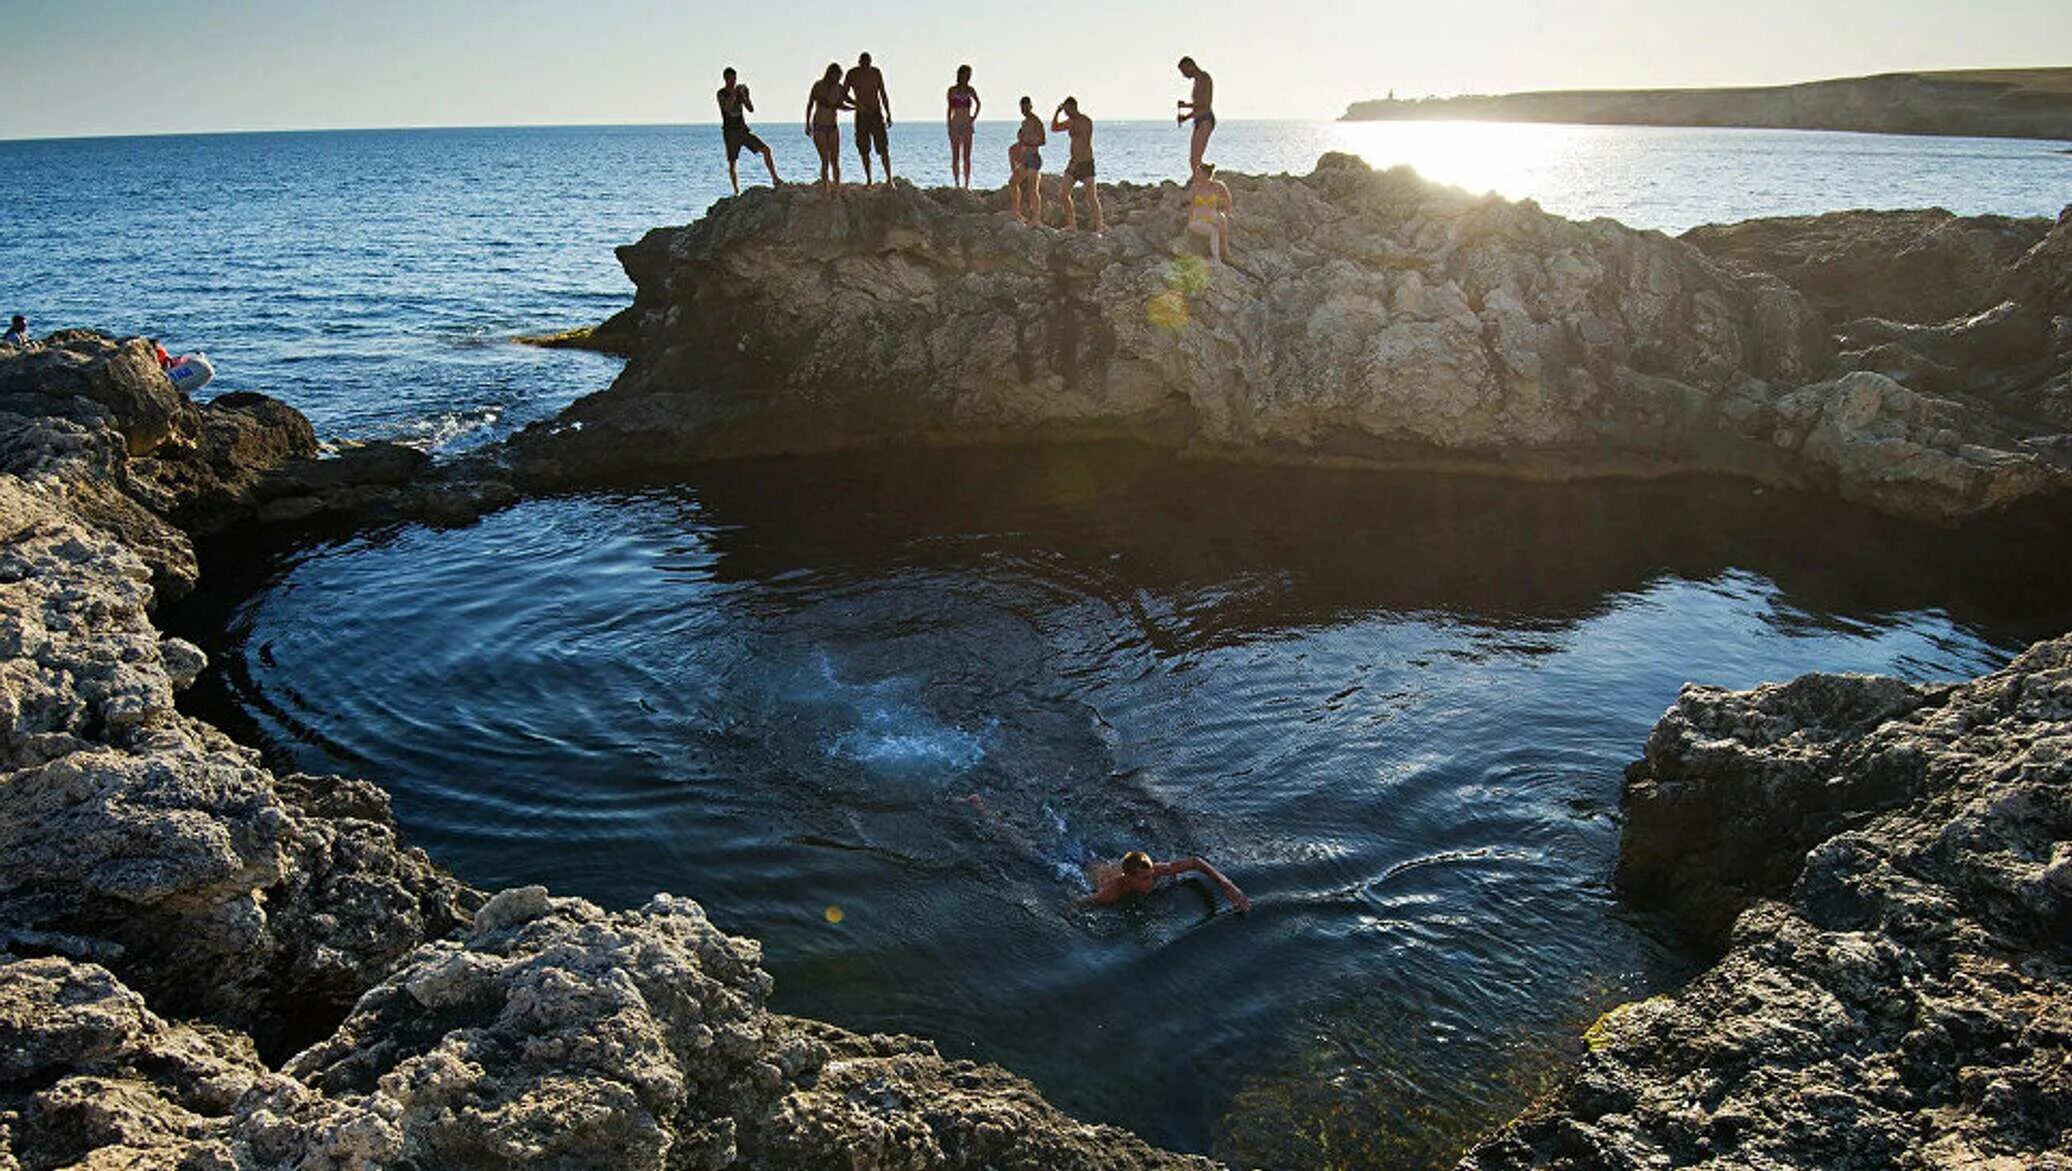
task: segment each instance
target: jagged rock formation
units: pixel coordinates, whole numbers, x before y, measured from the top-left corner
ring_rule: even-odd
[[[1587,1052],[1568,1084],[1462,1163],[1464,1168],[1853,1167],[2072,1168],[2072,757],[2072,637],[2038,645],[2003,671],[1961,686],[1917,687],[1886,679],[1818,676],[1738,694],[1688,686],[1629,776],[1619,884],[1709,939],[1731,922],[1719,964],[1681,991],[1614,1010],[1589,1031]]]
[[[1835,327],[1839,366],[1888,378],[1915,392],[1979,408],[2018,423],[2031,450],[2065,452],[2072,427],[2072,207],[2056,221],[1953,216],[1946,212],[1849,212],[1701,227],[1683,237],[1723,263],[1745,273],[1774,273],[1804,289]]]
[[[313,446],[306,419],[258,395],[198,407],[170,391],[142,344],[81,335],[58,338],[32,365],[0,364],[0,787],[0,1171],[61,1166],[267,1169],[472,1168],[1174,1168],[1212,1165],[1152,1149],[1123,1131],[1074,1123],[1005,1071],[941,1059],[925,1041],[856,1035],[770,1013],[756,944],[722,935],[691,901],[666,897],[619,915],[531,888],[485,898],[400,842],[383,792],[360,780],[270,773],[257,753],[175,708],[174,697],[205,665],[200,651],[153,626],[154,581],[179,589],[195,582],[192,544],[167,518],[253,517],[271,482],[306,495],[393,486],[412,462],[376,450],[340,474],[301,462]]]
[[[1605,221],[1572,223],[1527,204],[1470,196],[1400,170],[1378,175],[1347,156],[1327,156],[1308,177],[1228,177],[1238,203],[1237,268],[1209,268],[1178,238],[1185,198],[1177,186],[1111,188],[1107,238],[1026,229],[971,195],[893,187],[829,202],[807,188],[756,192],[720,203],[696,225],[655,231],[620,255],[638,290],[633,307],[597,331],[634,354],[615,386],[516,437],[508,451],[516,474],[541,485],[664,472],[687,461],[889,444],[963,444],[1051,438],[1134,438],[1228,458],[1447,467],[1544,478],[1705,470],[1830,491],[1902,515],[1952,521],[2065,490],[2072,475],[2048,450],[2023,444],[2045,430],[1980,403],[1930,395],[1875,371],[1836,367],[1831,329],[1803,296],[1772,276],[1734,274],[1683,243]]]
[[[1896,73],[1777,86],[1735,88],[1560,91],[1358,102],[1350,106],[1343,120],[1473,120],[1667,126],[1717,126],[2048,139],[2072,139],[2072,69],[2046,68]]]

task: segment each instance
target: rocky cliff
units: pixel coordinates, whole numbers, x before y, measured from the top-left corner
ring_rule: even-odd
[[[1923,687],[1875,677],[1815,676],[1739,694],[1691,685],[1660,724],[1627,779],[1618,886],[1629,899],[1657,908],[1721,951],[1717,965],[1682,990],[1610,1012],[1586,1034],[1587,1051],[1567,1084],[1466,1160],[1463,1169],[1710,1167],[2065,1169],[2072,1165],[2072,637],[2036,646],[2003,671],[1964,685]]]
[[[620,914],[530,888],[485,897],[400,841],[382,791],[356,779],[274,774],[254,751],[175,708],[174,697],[205,666],[200,651],[153,626],[153,600],[196,583],[198,568],[183,520],[255,520],[278,500],[315,500],[289,513],[362,515],[414,500],[383,457],[314,464],[308,421],[263,395],[226,396],[200,408],[173,390],[140,342],[64,333],[26,355],[0,354],[0,915],[0,1171],[78,1166],[108,1168],[1158,1168],[1207,1165],[1059,1115],[1022,1081],[996,1068],[945,1060],[914,1038],[864,1037],[770,1013],[757,945],[719,932],[694,902],[665,896]]]
[[[1886,74],[1783,86],[1707,89],[1555,91],[1353,103],[1343,118],[1348,121],[1463,120],[1666,126],[1713,126],[2072,140],[2072,68]]]
[[[512,442],[513,473],[539,485],[665,472],[694,460],[880,445],[966,444],[1052,438],[1134,438],[1224,458],[1455,468],[1543,478],[1714,471],[1831,492],[1897,514],[1947,522],[2066,493],[2072,473],[2046,440],[2067,426],[1942,386],[1914,388],[1883,363],[1837,364],[1834,326],[1779,276],[1729,269],[1689,244],[1607,221],[1580,223],[1328,155],[1308,177],[1227,177],[1238,203],[1235,267],[1210,266],[1180,236],[1185,194],[1176,186],[1109,188],[1107,237],[1025,229],[978,196],[897,186],[828,201],[806,188],[758,191],[722,202],[691,227],[658,230],[620,252],[637,298],[597,336],[633,354],[618,382]],[[2000,328],[2033,351],[2072,355],[2072,331],[2055,332],[2053,306],[2036,305]]]

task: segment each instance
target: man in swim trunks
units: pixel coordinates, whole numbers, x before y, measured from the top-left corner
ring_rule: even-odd
[[[1010,153],[1012,171],[1010,182],[1014,215],[1032,225],[1042,223],[1041,148],[1047,141],[1044,123],[1034,114],[1033,99],[1025,95],[1019,100],[1023,117]]]
[[[871,53],[860,53],[857,66],[851,69],[844,79],[844,85],[855,108],[855,140],[866,175],[866,187],[872,184],[871,150],[874,145],[882,163],[888,186],[893,177],[889,154],[888,130],[892,124],[889,97],[881,71],[872,64]]]
[[[1061,195],[1065,210],[1064,230],[1076,231],[1076,205],[1073,195],[1074,186],[1084,186],[1093,215],[1094,230],[1097,235],[1105,233],[1103,212],[1095,181],[1095,166],[1092,142],[1094,129],[1093,120],[1081,112],[1075,97],[1068,96],[1054,113],[1050,128],[1053,132],[1063,132],[1069,135],[1070,154]]]
[[[1211,75],[1199,67],[1191,56],[1180,58],[1178,65],[1180,73],[1192,81],[1191,99],[1177,102],[1179,112],[1176,117],[1176,124],[1184,124],[1191,119],[1194,124],[1190,157],[1190,175],[1199,170],[1210,138],[1216,126],[1216,118],[1213,110],[1214,84]]]
[[[744,115],[755,111],[747,86],[738,83],[736,69],[728,67],[723,70],[724,85],[717,93],[730,180],[735,195],[740,191],[737,170],[738,156],[744,148],[763,156],[774,187],[782,185],[775,168],[773,152],[747,125]]]

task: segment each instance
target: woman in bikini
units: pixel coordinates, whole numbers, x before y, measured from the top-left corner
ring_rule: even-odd
[[[1187,189],[1190,201],[1187,232],[1207,237],[1212,260],[1219,264],[1223,263],[1223,253],[1228,248],[1231,218],[1234,213],[1234,202],[1227,186],[1215,178],[1215,164],[1204,162],[1197,170]]]
[[[973,146],[975,122],[982,106],[977,91],[970,85],[972,66],[962,65],[957,69],[956,82],[947,92],[947,126],[952,158],[953,186],[969,190],[971,182],[971,157]]]
[[[1031,225],[1042,223],[1041,148],[1047,141],[1044,123],[1034,112],[1032,98],[1025,96],[1019,101],[1023,117],[1014,145],[1010,149],[1010,161],[1013,168],[1010,183],[1015,215]]]
[[[839,194],[841,189],[838,113],[842,110],[855,108],[847,99],[841,66],[837,63],[830,63],[821,81],[812,87],[806,109],[806,133],[813,141],[820,158],[820,182],[825,192],[831,196]]]

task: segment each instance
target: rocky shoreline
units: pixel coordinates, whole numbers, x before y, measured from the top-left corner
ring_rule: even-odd
[[[859,1035],[770,1012],[757,944],[723,934],[686,898],[612,912],[536,888],[477,892],[401,841],[379,788],[355,779],[283,774],[173,701],[205,666],[199,650],[158,630],[152,607],[197,585],[194,535],[387,518],[460,524],[518,492],[750,453],[889,441],[907,424],[939,443],[1112,433],[1250,458],[1453,461],[1517,473],[1507,442],[1557,476],[1712,463],[1941,520],[2063,500],[2064,471],[2044,444],[2068,383],[2071,221],[1977,229],[1930,217],[1878,227],[2012,308],[1950,320],[1942,286],[1889,303],[1811,274],[1874,261],[1826,246],[1848,224],[1763,222],[1684,242],[1545,214],[1331,161],[1307,179],[1239,181],[1239,202],[1261,221],[1253,272],[1206,277],[1157,242],[1173,189],[1120,189],[1107,242],[1008,228],[976,200],[898,189],[827,208],[800,191],[724,202],[708,220],[626,249],[641,297],[604,335],[634,352],[620,383],[496,452],[447,468],[380,446],[321,461],[306,419],[259,394],[192,404],[165,382],[142,343],[65,333],[29,356],[0,356],[0,967],[0,1171],[70,1166],[199,1168],[550,1167],[1213,1167],[1065,1117],[1005,1070],[941,1058],[925,1040]],[[1606,1014],[1562,1086],[1464,1159],[1463,1167],[2072,1167],[2072,637],[1976,682],[1931,687],[1826,675],[1736,694],[1689,686],[1627,776],[1619,885],[1718,956],[1687,988]],[[1976,373],[1959,401],[1909,390],[1902,352]],[[1025,330],[978,310],[1034,291],[1053,307]],[[1719,436],[1739,403],[1770,427]],[[1890,340],[1851,349],[1866,320],[1891,326]],[[1290,334],[1297,313],[1329,329]]]
[[[1601,220],[1584,224],[1332,154],[1310,176],[1227,177],[1239,206],[1236,267],[1211,267],[1177,236],[1185,197],[1178,185],[1112,187],[1106,237],[1027,229],[973,194],[883,187],[830,202],[811,189],[760,190],[722,201],[692,226],[655,230],[619,254],[637,289],[633,306],[589,334],[589,344],[632,355],[616,383],[510,441],[504,473],[529,486],[561,486],[668,473],[699,461],[859,448],[1127,438],[1218,459],[1451,470],[1548,479],[1706,472],[1828,493],[1899,516],[1951,524],[2039,502],[2062,514],[2072,494],[2072,218],[2025,224],[1979,246],[1969,287],[1940,295],[1963,315],[1923,322],[1876,317],[1881,305],[1817,304],[1777,274],[1779,252],[1820,242],[1779,229],[1768,253],[1746,233],[1679,240]]]
[[[231,395],[197,408],[164,380],[144,343],[71,332],[26,356],[0,356],[0,793],[0,1171],[78,1166],[183,1168],[1208,1167],[1209,1161],[1157,1151],[1121,1130],[1073,1122],[1005,1070],[941,1058],[925,1040],[856,1034],[771,1013],[758,944],[719,932],[693,901],[667,896],[616,914],[533,887],[491,895],[466,887],[397,837],[385,793],[359,779],[273,774],[255,751],[176,709],[174,698],[206,665],[198,649],[155,628],[153,602],[192,589],[199,575],[187,522],[203,527],[341,516],[458,514],[485,489],[399,481],[392,454],[319,461],[307,420],[263,395]]]

